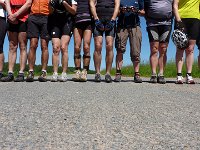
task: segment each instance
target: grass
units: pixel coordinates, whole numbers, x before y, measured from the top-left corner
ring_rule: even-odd
[[[176,66],[174,61],[169,61],[166,66],[164,75],[166,76],[164,77],[176,77],[177,72],[176,71]],[[140,73],[142,77],[150,77],[151,75],[151,69],[149,63],[142,63],[140,66]],[[133,65],[127,65],[129,66],[124,66],[121,71],[123,76],[127,76],[128,77],[133,76],[134,72],[133,69]],[[196,78],[200,78],[200,69],[198,68],[198,64],[196,60],[193,65],[193,67],[192,76]],[[183,72],[182,70],[183,76],[186,76],[186,67],[184,64],[183,68]],[[115,68],[112,68],[111,73],[111,75],[115,75]],[[105,69],[100,73],[105,74]]]
[[[37,75],[35,76],[40,75],[42,67],[40,66],[42,65],[35,65],[34,72],[34,74]],[[20,65],[18,64],[16,64],[14,69],[15,71],[14,70],[14,75],[17,75],[19,71]],[[52,66],[48,66],[47,68],[47,72],[50,76],[53,72],[53,68]],[[75,68],[73,67],[68,67],[68,69],[67,73],[69,74],[73,74],[75,70]],[[3,72],[5,74],[7,74],[8,68],[7,70],[8,66],[8,63],[6,63],[8,62],[4,63],[4,67]],[[96,72],[92,70],[89,70],[88,72],[89,74],[93,74]],[[62,71],[62,67],[59,67],[58,72],[61,73]],[[26,73],[28,70],[28,66],[27,64],[25,71]]]
[[[168,62],[165,69],[165,74],[164,72],[165,77],[176,77],[176,69],[175,62],[173,61],[168,61]],[[151,75],[151,69],[149,63],[142,63],[140,66],[140,73],[142,77],[150,77]],[[131,65],[127,65],[129,66],[124,66],[122,69],[122,75],[125,76],[129,77],[133,76],[134,72],[133,70],[133,66]],[[193,65],[193,67],[192,76],[196,78],[200,78],[200,70],[198,67],[197,61],[195,61]],[[35,71],[34,71],[36,76],[41,74],[41,65],[36,65],[35,67]],[[75,68],[73,67],[68,67],[68,74],[73,74],[75,70]],[[53,67],[52,66],[48,66],[47,71],[49,75],[51,75],[53,71]],[[14,74],[17,75],[17,74],[19,70],[19,64],[17,64],[16,63],[14,71],[15,70]],[[6,74],[7,74],[8,63],[5,63],[3,73]],[[183,76],[186,76],[186,67],[184,64],[183,68],[183,72],[182,70]],[[112,68],[111,73],[111,75],[115,76],[115,68]],[[89,70],[88,74],[95,74],[95,71],[91,70]],[[62,68],[60,66],[58,72],[60,73],[62,72]],[[100,72],[103,74],[105,74],[105,69]],[[25,70],[28,71],[28,67],[27,65]]]

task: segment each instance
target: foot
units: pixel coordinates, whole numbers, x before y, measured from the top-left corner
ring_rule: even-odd
[[[66,82],[67,80],[67,73],[64,72],[63,71],[59,80],[61,82]]]
[[[51,82],[57,82],[58,80],[58,73],[56,72],[54,72],[51,78]]]
[[[101,75],[98,73],[96,73],[95,76],[95,82],[101,82]]]
[[[183,77],[181,76],[177,76],[176,83],[177,84],[183,84]]]
[[[195,84],[194,80],[193,79],[191,75],[190,77],[187,73],[186,79],[186,83],[189,84]]]
[[[157,83],[164,84],[166,83],[166,81],[164,77],[164,75],[161,75],[157,77]]]
[[[114,82],[121,82],[121,73],[116,73],[115,77]]]
[[[75,73],[74,77],[71,79],[76,82],[80,81],[81,70],[80,72],[80,70],[76,70]]]
[[[80,81],[85,82],[87,81],[87,71],[88,70],[84,69],[83,70],[81,73],[80,77]]]
[[[14,78],[14,82],[24,82],[24,73],[19,73],[15,79]]]
[[[106,74],[105,77],[105,82],[110,83],[112,82],[112,78],[111,78],[110,74]]]
[[[157,75],[152,75],[150,79],[150,83],[157,83]]]
[[[134,82],[137,83],[142,83],[142,79],[140,78],[140,74],[138,73],[137,72],[134,76]]]
[[[47,72],[46,71],[42,71],[41,75],[38,77],[38,80],[41,82],[46,82],[47,80]]]
[[[34,80],[34,72],[33,71],[29,71],[28,75],[26,79],[26,82],[33,82]]]
[[[14,80],[14,76],[12,72],[11,74],[10,71],[6,77],[2,77],[1,80],[3,82],[10,82]]]

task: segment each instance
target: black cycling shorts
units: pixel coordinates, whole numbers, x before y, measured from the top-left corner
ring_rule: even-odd
[[[62,14],[57,13],[50,15],[48,18],[48,32],[52,39],[53,38],[60,38],[63,36],[61,35],[66,35],[70,36],[72,35],[73,25],[73,21],[71,16],[64,13]]]
[[[4,41],[6,33],[7,28],[6,19],[2,17],[0,17],[0,29],[1,27],[0,32],[0,54],[3,53],[3,49]]]

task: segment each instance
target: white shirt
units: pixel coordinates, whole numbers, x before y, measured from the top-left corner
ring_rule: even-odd
[[[77,4],[76,0],[72,0],[72,4],[77,5]]]
[[[1,5],[0,6],[0,17],[5,17],[5,11]],[[3,0],[3,1],[4,1],[5,0]]]

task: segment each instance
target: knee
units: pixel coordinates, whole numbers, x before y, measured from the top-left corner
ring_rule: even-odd
[[[85,46],[84,44],[84,53],[88,53],[90,51],[90,47],[87,43]]]
[[[53,48],[53,52],[55,55],[59,55],[60,49],[60,47],[58,46],[54,46]]]
[[[158,53],[158,47],[156,46],[152,46],[151,49],[151,57],[153,55],[157,55]]]
[[[131,61],[134,62],[138,62],[139,64],[140,60],[140,56],[136,56],[134,55],[132,56],[131,57]]]
[[[106,45],[106,49],[111,50],[113,49],[113,44],[111,43],[107,43]]]
[[[164,46],[160,48],[160,56],[166,56],[167,51],[167,47],[165,46]]]
[[[34,50],[35,52],[36,48],[37,50],[38,44],[34,43],[36,44],[31,44],[30,46],[30,50]]]
[[[80,55],[81,48],[79,46],[75,46],[74,51],[75,49],[74,53],[78,55]]]
[[[189,46],[186,50],[186,54],[190,54],[194,53],[194,46]]]

